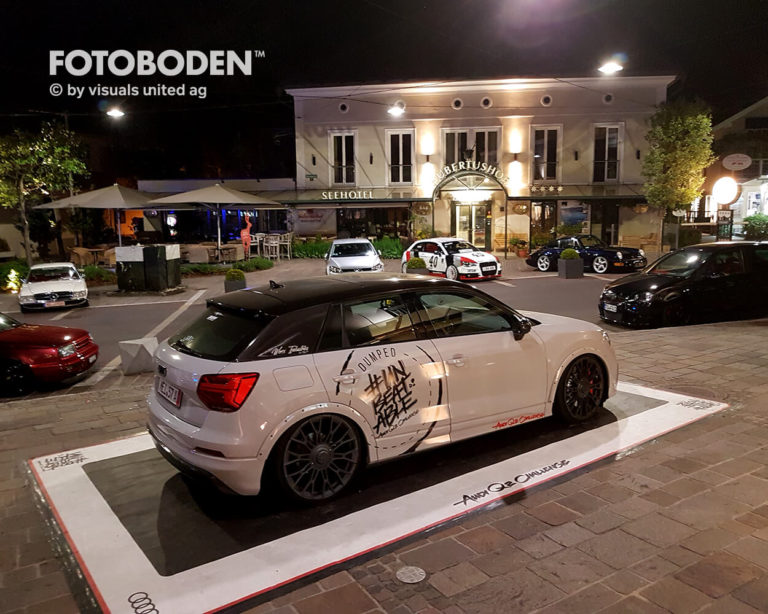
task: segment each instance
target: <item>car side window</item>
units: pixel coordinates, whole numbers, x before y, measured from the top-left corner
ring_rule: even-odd
[[[439,250],[437,244],[430,242],[423,244],[422,251],[424,251],[430,253],[438,253]]]
[[[514,330],[512,324],[500,308],[476,296],[456,293],[426,293],[418,296],[418,304],[422,309],[421,313],[423,318],[430,322],[437,336],[442,337],[457,336]]]
[[[239,356],[238,360],[245,361],[265,359],[308,354],[313,352],[318,342],[318,336],[328,309],[326,305],[318,305],[286,313],[274,319]]]
[[[342,309],[343,315],[343,330],[350,347],[368,346],[417,340],[410,312],[402,296],[394,295],[361,302],[344,304]]]
[[[757,246],[753,251],[753,265],[755,269],[763,273],[768,272],[768,246]]]
[[[738,248],[726,250],[718,251],[710,258],[708,264],[710,272],[722,276],[729,276],[744,273],[744,263],[741,252]]]

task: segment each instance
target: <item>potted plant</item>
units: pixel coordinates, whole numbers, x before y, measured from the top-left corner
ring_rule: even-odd
[[[567,279],[579,278],[583,277],[584,263],[578,252],[575,249],[569,248],[561,252],[558,262],[558,273],[559,277]]]
[[[246,286],[245,273],[239,269],[232,268],[227,270],[225,276],[225,292],[229,292],[244,289]]]
[[[417,257],[409,259],[406,265],[406,272],[412,274],[428,274],[428,271],[426,263],[422,258]]]
[[[527,258],[528,254],[527,242],[523,239],[519,239],[516,248],[516,252],[518,257],[523,258]]]

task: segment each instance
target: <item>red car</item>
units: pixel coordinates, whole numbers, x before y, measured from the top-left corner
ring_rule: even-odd
[[[0,395],[15,395],[27,393],[36,382],[54,383],[71,381],[92,368],[98,357],[98,346],[86,330],[73,328],[24,324],[0,312]]]

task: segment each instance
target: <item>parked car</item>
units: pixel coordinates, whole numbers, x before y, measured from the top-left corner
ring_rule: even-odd
[[[65,382],[76,379],[93,367],[97,359],[99,348],[87,331],[74,328],[24,324],[5,314],[0,314],[0,392],[4,395],[15,395],[27,393],[39,382],[51,383]]]
[[[526,260],[527,265],[537,268],[541,271],[546,272],[557,268],[557,261],[562,251],[569,248],[575,249],[584,262],[585,270],[590,270],[596,273],[605,273],[611,270],[618,272],[631,271],[645,267],[647,262],[643,249],[610,246],[599,238],[593,235],[573,235],[556,239],[546,246],[539,248],[532,252]]]
[[[353,238],[355,239],[338,239],[333,241],[326,256],[326,274],[331,275],[344,273],[379,272],[384,268],[380,258],[380,253],[368,239]]]
[[[73,263],[67,262],[59,262],[35,265],[30,268],[29,273],[23,282],[18,295],[21,312],[51,308],[82,306],[88,306],[88,289],[84,278]]]
[[[330,499],[344,490],[363,466],[556,414],[568,423],[588,420],[615,390],[618,366],[607,333],[593,324],[554,315],[520,313],[473,287],[448,280],[409,275],[375,274],[326,277],[287,282],[235,292],[208,301],[207,310],[195,321],[158,347],[154,387],[149,394],[149,431],[162,455],[183,472],[210,479],[234,493],[258,494],[265,472],[274,477],[288,495],[306,502]]]
[[[690,246],[667,254],[641,272],[623,277],[606,285],[600,297],[598,308],[602,319],[614,323],[632,326],[673,326],[705,321],[768,315],[768,242],[718,242]]]
[[[430,275],[445,277],[451,280],[477,280],[497,278],[501,277],[501,264],[498,258],[487,252],[481,250],[464,240],[454,237],[448,238],[435,238],[416,241],[403,253],[401,261],[401,270],[406,273],[407,261],[414,257],[421,257],[425,262]]]

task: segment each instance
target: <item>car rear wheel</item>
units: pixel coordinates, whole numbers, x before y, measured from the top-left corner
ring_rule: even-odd
[[[402,273],[407,273],[407,262],[403,262],[401,267]]]
[[[446,275],[447,279],[454,280],[458,279],[458,269],[453,265],[449,265],[446,270]]]
[[[540,271],[544,272],[548,272],[552,267],[552,261],[550,257],[546,255],[540,255],[537,260],[537,267]]]
[[[305,419],[294,426],[282,437],[276,449],[275,466],[278,482],[285,492],[295,499],[304,502],[317,502],[330,499],[341,493],[352,481],[363,463],[363,454],[360,436],[354,424],[342,416],[330,414],[322,414]]]
[[[5,361],[0,364],[0,394],[11,396],[17,396],[26,394],[32,389],[34,382],[34,377],[30,368],[26,365],[17,361]]]
[[[557,416],[568,423],[576,423],[583,422],[591,418],[601,406],[604,400],[606,392],[606,377],[604,369],[598,358],[592,355],[584,355],[577,358],[567,366],[561,377],[555,397],[554,412]]]
[[[691,318],[690,313],[686,310],[684,305],[678,300],[666,304],[663,309],[660,323],[662,327],[683,326],[691,323]]]
[[[603,256],[598,256],[594,258],[592,264],[592,268],[594,272],[599,274],[604,273],[608,270],[609,266],[608,260]]]

